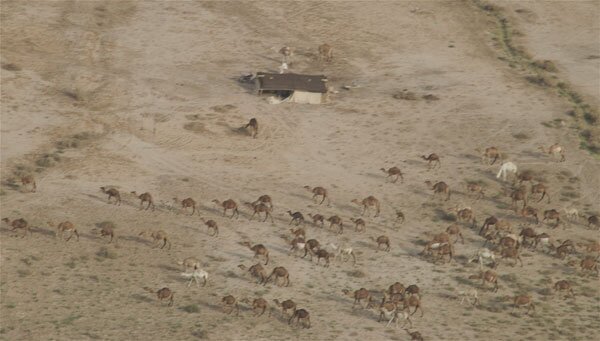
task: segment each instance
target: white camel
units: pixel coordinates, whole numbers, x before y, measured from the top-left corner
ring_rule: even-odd
[[[459,297],[461,297],[460,305],[461,303],[461,305],[466,301],[470,304],[474,306],[479,304],[479,301],[477,289],[473,288],[469,288],[471,289],[467,289],[459,291]],[[473,299],[473,303],[471,303],[471,299]]]
[[[190,273],[191,272],[187,272],[181,273],[181,276],[185,278],[189,278],[189,281],[187,287],[190,287],[193,281],[196,282],[196,283],[199,288],[199,279],[202,278],[203,280],[203,286],[207,286],[206,285],[208,278],[208,273],[205,271],[201,269],[194,269],[194,271]]]
[[[386,326],[387,328],[394,321],[392,320],[396,320],[396,328],[398,328],[399,320],[401,318],[405,321],[402,327],[403,329],[407,322],[410,324],[410,328],[412,328],[412,322],[410,319],[410,314],[407,312],[402,310],[402,311],[397,307],[391,315],[391,317],[389,321]],[[390,313],[388,312],[384,312],[385,317],[389,317]]]
[[[574,220],[579,219],[579,213],[577,209],[575,208],[563,208],[563,210],[566,214],[567,218]]]
[[[479,249],[477,253],[473,258],[469,260],[469,262],[473,262],[478,261],[479,263],[480,268],[483,272],[483,265],[484,261],[492,260],[491,261],[491,262],[495,267],[496,263],[495,256],[493,252],[486,248],[481,248],[483,249]]]
[[[335,260],[339,257],[341,261],[345,262],[349,260],[350,257],[354,258],[353,259],[353,264],[356,264],[356,256],[351,247],[340,247],[330,242],[329,246],[333,251],[335,255]],[[348,257],[345,259],[343,258]]]
[[[512,162],[508,161],[503,163],[502,164],[496,176],[498,178],[502,178],[503,181],[506,181],[507,177],[509,173],[513,173],[513,175],[516,175],[517,171],[517,165]]]

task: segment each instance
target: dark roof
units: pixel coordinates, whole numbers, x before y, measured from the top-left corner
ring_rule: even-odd
[[[327,78],[323,75],[304,75],[288,73],[284,74],[272,74],[259,72],[256,77],[258,90],[266,90],[270,91],[285,90],[298,90],[302,91],[326,93],[327,91],[326,84]]]

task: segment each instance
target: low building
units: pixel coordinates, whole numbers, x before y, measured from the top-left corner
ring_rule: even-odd
[[[289,73],[279,74],[258,72],[255,78],[255,84],[258,95],[266,93],[275,95],[283,101],[298,103],[320,104],[327,100],[327,78],[323,75],[305,75]]]

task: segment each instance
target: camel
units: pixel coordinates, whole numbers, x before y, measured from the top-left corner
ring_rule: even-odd
[[[362,217],[369,209],[370,211],[370,207],[374,207],[376,211],[376,213],[373,217],[378,217],[380,213],[380,203],[378,199],[377,199],[373,196],[368,196],[360,201],[357,199],[353,199],[351,202],[363,207],[363,211],[361,214]]]
[[[335,258],[339,257],[341,261],[346,262],[347,260],[348,259],[344,259],[344,256],[352,257],[353,259],[353,265],[356,265],[356,256],[351,247],[340,247],[332,243],[328,244],[332,249],[335,254],[336,254]]]
[[[257,258],[262,255],[262,256],[266,258],[266,261],[264,265],[267,265],[269,261],[269,253],[267,249],[264,245],[260,244],[257,244],[253,246],[251,246],[249,242],[242,242],[241,245],[247,246],[250,250],[254,252],[255,254],[253,258]]]
[[[517,173],[515,183],[518,179],[518,184],[522,186],[523,182],[528,182],[532,184],[533,184],[534,178],[534,174],[530,171],[523,171],[525,172],[521,172]]]
[[[466,301],[473,306],[475,306],[479,305],[480,301],[479,300],[478,293],[477,289],[473,288],[469,289],[461,290],[457,293],[461,299],[460,303],[461,305]],[[471,303],[471,299],[473,299],[473,303]]]
[[[493,252],[486,248],[481,248],[483,249],[479,249],[477,253],[474,257],[469,260],[469,264],[471,262],[478,261],[480,266],[480,270],[483,271],[483,267],[484,261],[491,260],[492,264],[492,268],[495,268],[497,264],[495,258],[495,256]]]
[[[203,218],[201,218],[201,219],[208,229],[208,234],[211,236],[218,236],[219,232],[218,226],[216,222],[213,220],[212,219],[206,220]],[[210,232],[212,229],[213,233]]]
[[[571,207],[569,208],[563,208],[562,211],[565,212],[567,218],[571,220],[575,220],[575,221],[579,219],[579,211],[575,208]]]
[[[449,243],[450,241],[450,235],[446,232],[442,232],[440,233],[434,234],[432,238],[431,243]]]
[[[304,249],[305,251],[304,256],[303,254],[302,258],[305,258],[307,254],[310,254],[311,258],[311,262],[312,260],[313,255],[320,247],[320,243],[315,239],[308,239],[310,240],[306,241]]]
[[[590,228],[593,224],[593,226],[600,227],[600,218],[596,215],[592,215],[587,218],[588,223],[588,228]]]
[[[428,186],[434,191],[433,195],[440,194],[446,194],[447,196],[445,200],[449,200],[450,198],[451,193],[449,187],[446,183],[442,181],[438,182],[432,185],[431,181],[428,180],[424,183]]]
[[[225,217],[227,209],[232,211],[232,215],[230,217],[231,220],[235,215],[239,218],[238,204],[233,200],[231,199],[224,200],[226,201],[221,202],[217,199],[214,199],[212,202],[219,206],[223,207],[223,217]]]
[[[543,184],[539,183],[531,186],[531,194],[542,194],[540,198],[537,202],[539,202],[543,200],[544,196],[547,196],[547,200],[549,204],[550,202],[550,197],[548,193],[547,192],[546,188]]]
[[[196,202],[195,200],[191,198],[187,198],[180,201],[179,200],[177,197],[174,197],[173,200],[176,204],[181,204],[181,210],[185,210],[190,207],[193,209],[191,215],[192,215],[195,213],[196,209]]]
[[[351,218],[350,220],[355,224],[355,232],[365,232],[366,230],[366,224],[364,220],[360,218],[356,219]]]
[[[203,287],[206,286],[208,278],[208,274],[207,272],[203,270],[198,268],[194,268],[194,269],[191,273],[187,272],[181,273],[181,276],[185,278],[189,278],[189,281],[187,287],[191,286],[192,282],[196,282],[196,283],[199,288],[199,279],[203,279]]]
[[[316,227],[318,222],[322,223],[321,224],[321,228],[325,227],[324,226],[324,222],[325,218],[323,215],[319,214],[317,214],[313,215],[309,213],[308,215],[313,221],[313,223]]]
[[[325,43],[323,44],[318,46],[319,60],[319,61],[323,61],[329,62],[332,60],[333,56],[333,48],[329,45]]]
[[[262,204],[267,205],[267,203],[271,210],[271,211],[273,210],[273,206],[272,199],[269,195],[261,195],[257,200],[252,203],[252,205]]]
[[[343,223],[342,219],[339,216],[335,215],[330,217],[326,220],[330,223],[329,229],[331,229],[334,225],[338,227],[339,227],[338,234],[342,234],[343,232]]]
[[[305,246],[306,246],[305,240],[303,236],[298,236],[293,239],[290,243],[291,247],[289,254],[291,255],[293,253],[295,257],[297,257],[296,252],[296,251],[300,251],[305,250]],[[312,253],[311,256],[312,258]]]
[[[286,311],[291,310],[292,311],[292,315],[295,313],[296,309],[296,304],[293,300],[289,299],[281,302],[280,303],[278,299],[274,299],[273,301],[275,305],[281,307],[282,309],[282,315],[284,316],[288,315]]]
[[[103,193],[108,195],[108,203],[110,203],[112,197],[113,198],[114,196],[115,200],[115,204],[117,205],[121,205],[121,197],[119,192],[117,189],[113,188],[106,189],[105,187],[100,187],[100,189]]]
[[[247,130],[253,138],[256,138],[258,133],[258,124],[256,118],[252,118],[248,121],[250,122],[243,127],[243,128]]]
[[[558,154],[559,156],[560,154],[560,158],[559,162],[564,162],[565,160],[565,148],[556,143],[552,145],[546,150],[543,145],[538,148],[542,151],[542,152],[550,155],[554,157]]]
[[[567,291],[567,295],[565,297],[565,298],[570,296],[574,298],[574,292],[571,285],[569,281],[565,280],[560,280],[555,283],[553,288],[554,288],[555,293],[563,291]]]
[[[510,174],[516,175],[518,170],[517,165],[512,162],[508,161],[502,163],[500,168],[496,176],[496,178],[502,178],[503,182],[507,180],[507,176]]]
[[[143,289],[151,293],[155,293],[156,294],[159,301],[160,302],[161,302],[166,299],[169,301],[168,306],[172,306],[173,304],[174,296],[174,292],[167,287],[162,288],[157,291],[155,291],[152,289],[148,287],[144,287]]]
[[[384,318],[390,321],[388,323],[386,326],[387,327],[392,323],[395,318],[396,322],[396,327],[398,326],[399,314],[402,314],[404,320],[409,322],[412,329],[412,322],[408,314],[402,311],[399,311],[398,306],[399,302],[393,301],[386,302],[386,298],[385,296],[380,304],[376,309],[380,312],[378,322],[381,322]],[[406,325],[406,323],[402,326]]]
[[[551,209],[549,210],[545,210],[544,213],[544,217],[542,220],[543,223],[546,220],[556,220],[556,223],[553,228],[555,228],[559,225],[560,221],[560,213],[555,209]]]
[[[523,267],[523,263],[520,257],[519,252],[517,248],[505,248],[501,250],[501,259],[507,258],[511,258],[515,259],[515,264],[512,266],[516,265],[518,259],[519,263],[520,261],[521,267]]]
[[[404,305],[403,310],[407,310],[410,314],[411,316],[415,314],[417,310],[421,310],[421,317],[423,317],[424,313],[424,312],[421,305],[420,299],[413,295],[406,297],[403,301]],[[415,309],[411,314],[410,312],[410,307],[415,307]]]
[[[145,236],[147,233],[153,241],[153,247],[158,247],[158,246],[162,240],[163,241],[163,245],[159,248],[163,249],[168,243],[168,248],[170,251],[171,247],[171,243],[166,232],[162,230],[158,230],[156,231],[143,231],[139,233],[139,236]]]
[[[290,229],[290,232],[296,237],[302,237],[303,240],[306,236],[306,233],[304,229],[302,228],[297,228],[296,230],[292,229]]]
[[[415,332],[411,332],[407,329],[405,329],[407,333],[408,333],[411,338],[411,341],[422,341],[424,340],[420,332],[416,331]]]
[[[444,260],[444,256],[447,255],[449,256],[449,262],[453,261],[454,252],[452,244],[444,243],[439,247],[435,249],[432,250],[436,257],[434,261],[436,261],[440,259]]]
[[[146,192],[139,195],[134,191],[130,192],[139,199],[141,200],[140,205],[140,209],[143,209],[143,206],[144,202],[148,202],[146,209],[147,211],[152,205],[152,211],[154,211],[155,207],[152,196],[149,192]]]
[[[533,229],[529,227],[525,227],[527,228],[522,228],[521,232],[520,232],[519,236],[522,237],[523,242],[524,246],[526,243],[528,238],[533,239],[534,239],[538,236],[537,235]]]
[[[178,265],[183,265],[183,271],[187,273],[189,269],[195,270],[200,268],[200,260],[194,257],[188,257],[183,260],[184,261],[178,262]]]
[[[405,293],[412,295],[417,295],[419,299],[421,299],[420,290],[420,289],[417,285],[413,284],[412,284],[407,287],[406,288]]]
[[[406,289],[403,284],[399,282],[395,282],[389,286],[387,290],[384,290],[384,296],[388,297],[392,300],[402,300],[406,291]]]
[[[493,289],[492,287],[493,292],[497,292],[498,290],[498,278],[497,273],[491,270],[486,270],[485,272],[481,271],[480,271],[478,275],[475,275],[469,276],[469,279],[482,279],[482,282],[481,287],[485,287],[486,283],[489,283],[494,285]]]
[[[580,247],[585,247],[586,252],[594,252],[600,254],[600,241],[590,241],[586,243],[578,243],[577,245]]]
[[[330,257],[334,257],[335,256],[333,253],[329,253],[329,252],[323,249],[320,249],[316,251],[315,254],[317,257],[317,266],[319,263],[321,258],[325,259],[325,263],[324,267],[329,267],[330,263]]]
[[[559,259],[563,259],[569,254],[575,251],[573,246],[572,245],[564,244],[564,243],[555,248],[556,254],[556,255]]]
[[[113,228],[109,226],[102,226],[100,230],[100,238],[110,236],[110,239],[108,243],[110,244],[115,237],[115,233]],[[93,230],[95,230],[94,228]]]
[[[462,221],[471,222],[471,227],[474,227],[476,223],[476,219],[474,213],[472,209],[468,208],[459,209],[459,208],[458,204],[455,208],[450,208],[449,211],[451,212],[455,212],[457,217],[458,222]]]
[[[497,232],[502,230],[505,231],[509,233],[513,230],[512,229],[510,222],[506,220],[497,219],[495,216],[491,216],[487,218],[486,218],[479,232],[479,235],[485,235],[487,231],[490,226],[494,226]]]
[[[510,314],[514,313],[515,309],[523,307],[527,307],[527,313],[528,315],[530,310],[533,310],[534,314],[535,312],[535,307],[531,296],[527,295],[521,295],[514,297],[513,304],[513,308]]]
[[[21,218],[10,221],[10,219],[8,218],[3,218],[2,221],[6,222],[8,225],[12,227],[11,232],[17,230],[17,229],[21,230],[21,228],[24,232],[23,237],[24,238],[27,234],[28,231],[32,236],[32,231],[30,230],[28,222],[25,219]]]
[[[502,247],[503,248],[514,248],[518,249],[520,246],[519,241],[511,237],[505,236],[504,235],[498,242],[498,246]]]
[[[422,154],[421,158],[428,162],[428,169],[432,169],[432,162],[434,163],[433,166],[434,169],[437,164],[438,168],[441,168],[441,163],[440,158],[437,154],[433,153],[432,153],[427,156],[423,155]]]
[[[32,188],[30,192],[36,192],[37,188],[35,178],[31,175],[25,175],[20,178],[20,180],[23,188],[30,184],[32,185]]]
[[[361,301],[366,301],[366,306],[363,306],[363,309],[368,309],[371,304],[372,298],[371,294],[368,290],[364,288],[361,288],[353,292],[349,291],[351,290],[343,289],[342,291],[345,295],[354,298],[354,302],[352,308],[353,309],[354,309],[357,303],[362,306],[362,305]]]
[[[324,188],[319,186],[313,188],[309,186],[304,186],[305,189],[310,192],[313,193],[313,198],[312,196],[313,201],[318,200],[319,195],[323,198],[319,204],[320,206],[327,198],[327,204],[329,207],[330,203],[330,199],[329,199],[327,190]]]
[[[268,308],[268,304],[266,300],[262,298],[257,298],[253,300],[252,304],[252,308],[255,313],[254,312],[254,317],[259,317],[263,315],[267,309]],[[271,317],[271,310],[269,310],[268,318],[269,317]],[[260,313],[258,312],[260,309]]]
[[[267,275],[266,271],[263,266],[259,263],[252,265],[248,270],[248,271],[252,277],[254,277],[258,279],[258,284],[263,284],[267,277]],[[244,270],[247,268],[243,265],[237,265],[240,269]]]
[[[582,271],[591,271],[589,272],[595,271],[597,276],[599,273],[598,265],[597,263],[598,257],[595,257],[587,256],[580,262],[580,266]]]
[[[236,316],[239,316],[239,306],[237,301],[235,297],[231,295],[226,295],[228,296],[223,297],[221,301],[223,305],[223,312],[228,314],[228,315],[232,313],[235,309],[236,311]],[[229,308],[229,312],[225,312],[227,308]]]
[[[275,267],[271,273],[266,279],[262,285],[266,285],[273,276],[275,276],[274,281],[275,284],[279,286],[278,281],[279,283],[279,278],[283,278],[286,287],[290,285],[289,272],[283,267]]]
[[[541,233],[536,236],[535,237],[535,242],[533,245],[533,250],[537,249],[538,244],[542,244],[542,251],[544,251],[544,247],[545,247],[550,250],[555,249],[555,248],[551,241],[550,240],[550,236],[545,233]]]
[[[429,241],[431,242],[427,242],[422,252],[419,253],[419,255],[432,255],[433,252],[436,251],[443,246],[448,244],[448,242],[439,242]]]
[[[454,242],[454,243],[458,242],[459,237],[461,239],[461,243],[464,244],[464,239],[462,234],[460,230],[460,226],[456,223],[453,223],[447,227],[446,232],[449,235],[456,235],[456,239]]]
[[[251,221],[252,220],[254,216],[258,214],[258,218],[260,219],[260,213],[265,213],[265,219],[262,221],[265,222],[269,217],[271,218],[271,222],[274,223],[274,222],[273,218],[271,214],[272,210],[272,206],[268,206],[261,202],[256,202],[252,203],[246,202],[244,204],[249,207],[253,209],[253,213],[249,220]]]
[[[521,211],[521,217],[522,215],[525,219],[526,218],[530,216],[534,218],[535,220],[535,224],[539,224],[539,220],[538,213],[537,209],[534,208],[529,206],[525,206]]]
[[[72,237],[74,234],[77,238],[77,241],[79,241],[79,235],[77,230],[74,225],[74,224],[69,221],[65,221],[60,223],[56,227],[55,224],[51,222],[47,222],[49,226],[54,228],[55,226],[57,229],[56,235],[55,233],[56,238],[60,237],[64,239],[64,233],[69,231],[69,235],[68,238],[64,241],[68,242]]]
[[[492,146],[485,149],[482,156],[481,161],[482,163],[487,162],[489,162],[489,165],[493,165],[497,160],[500,156],[499,150],[495,147]],[[475,151],[479,151],[481,150],[477,150]],[[488,161],[492,160],[491,161],[491,162]]]
[[[291,213],[293,212],[289,210],[287,212],[292,218],[289,224],[290,226],[294,221],[296,222],[296,226],[300,225],[302,222],[303,226],[305,224],[305,220],[301,212],[295,212]]]
[[[297,319],[296,323],[296,327],[302,320],[302,324],[303,328],[310,328],[311,326],[310,320],[310,316],[308,311],[304,309],[297,309],[293,314],[291,318],[289,319],[288,324],[291,324],[295,318]],[[305,325],[305,320],[308,324],[309,325]]]
[[[523,209],[527,204],[527,195],[525,189],[521,187],[514,190],[510,193],[511,203],[511,207],[515,209],[516,212],[517,208],[517,205],[518,201],[523,201]]]
[[[384,235],[383,235],[376,238],[372,237],[370,238],[373,240],[377,243],[377,250],[379,250],[382,244],[383,245],[387,247],[384,250],[384,251],[389,252],[391,248],[391,246],[390,241],[388,237]]]
[[[468,183],[467,186],[467,192],[471,193],[475,193],[476,195],[475,199],[476,201],[480,199],[485,197],[485,190],[481,185],[474,183]]]
[[[400,169],[399,168],[394,166],[386,170],[387,169],[383,168],[379,169],[388,175],[386,179],[388,179],[392,176],[394,178],[390,181],[395,184],[399,178],[400,179],[402,184],[404,182],[403,175]]]

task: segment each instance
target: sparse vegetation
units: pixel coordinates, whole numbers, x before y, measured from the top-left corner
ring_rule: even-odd
[[[200,312],[200,308],[195,304],[191,304],[181,307],[180,309],[188,313],[198,313]]]
[[[99,251],[95,254],[99,257],[102,258],[110,259],[114,259],[118,258],[118,256],[116,252],[106,247],[101,247]]]

